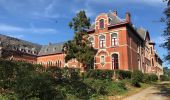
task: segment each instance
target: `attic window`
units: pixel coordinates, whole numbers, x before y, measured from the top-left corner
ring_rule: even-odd
[[[108,18],[109,24],[111,24],[112,19],[110,18]]]
[[[104,27],[104,19],[100,19],[99,23],[100,25],[100,29],[103,29]]]

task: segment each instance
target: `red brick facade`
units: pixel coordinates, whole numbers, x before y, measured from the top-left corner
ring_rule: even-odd
[[[117,12],[115,10],[114,12],[104,13],[98,15],[95,20],[94,24],[88,31],[89,36],[89,40],[94,48],[97,50],[97,53],[94,59],[95,59],[94,66],[95,69],[104,69],[115,70],[113,69],[128,70],[132,71],[136,70],[140,70],[145,73],[156,73],[159,75],[161,75],[163,71],[162,68],[162,61],[157,54],[154,48],[154,44],[150,39],[149,32],[145,30],[141,29],[136,29],[133,25],[131,21],[131,17],[129,12],[125,14],[125,19],[122,19],[117,16]],[[47,67],[50,66],[66,67],[80,68],[81,64],[74,59],[69,61],[67,64],[64,59],[66,55],[61,52],[58,53],[54,53],[46,55],[38,55],[36,59],[32,59],[39,64],[41,64]],[[19,59],[17,56],[14,58]],[[28,57],[28,61],[30,61],[29,59]]]

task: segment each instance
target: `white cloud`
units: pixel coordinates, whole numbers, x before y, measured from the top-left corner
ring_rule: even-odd
[[[45,34],[53,34],[57,33],[57,30],[56,30],[52,28],[37,28],[35,27],[27,28],[15,26],[4,24],[0,24],[0,32],[17,32],[26,33],[30,33]]]
[[[128,4],[135,3],[140,4],[138,3],[145,4],[153,6],[161,4],[163,4],[163,1],[161,0],[106,0],[108,1],[104,0],[89,0],[86,2],[90,3],[93,2],[94,3],[101,4],[105,5],[103,4],[114,4],[112,5],[117,4],[117,5],[122,4]]]

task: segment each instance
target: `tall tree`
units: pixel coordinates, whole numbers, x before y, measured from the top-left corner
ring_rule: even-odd
[[[166,28],[163,35],[165,37],[165,41],[162,45],[163,47],[167,49],[168,53],[166,57],[165,58],[169,63],[170,61],[170,1],[169,0],[165,0],[163,1],[167,2],[167,6],[164,12],[164,13],[166,16],[165,23],[166,21]]]
[[[85,11],[80,11],[80,12],[76,14],[76,15],[69,24],[70,28],[74,30],[74,36],[73,40],[67,42],[64,47],[65,47],[65,51],[66,55],[65,60],[66,62],[74,58],[82,64],[82,67],[87,67],[85,68],[91,67],[93,66],[94,58],[96,52],[95,51],[91,45],[90,47],[90,42],[88,40],[88,35],[87,30],[89,29],[90,25],[90,20],[86,15]]]

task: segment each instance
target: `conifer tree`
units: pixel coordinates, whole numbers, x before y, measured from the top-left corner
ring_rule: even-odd
[[[87,30],[89,29],[90,25],[90,20],[86,15],[85,11],[80,11],[80,12],[76,14],[76,15],[69,24],[70,28],[74,30],[74,36],[73,40],[67,42],[64,46],[65,50],[64,51],[66,54],[65,60],[66,62],[70,60],[75,58],[75,59],[83,65],[80,67],[92,68],[93,66],[94,61],[94,57],[96,52],[92,46],[90,46],[90,42],[88,40],[88,35]]]
[[[170,1],[168,0],[164,0],[167,2],[167,6],[164,12],[164,13],[166,16],[165,23],[166,21],[166,28],[163,35],[165,37],[165,41],[162,45],[163,47],[167,49],[168,53],[165,58],[169,63],[170,61]]]

